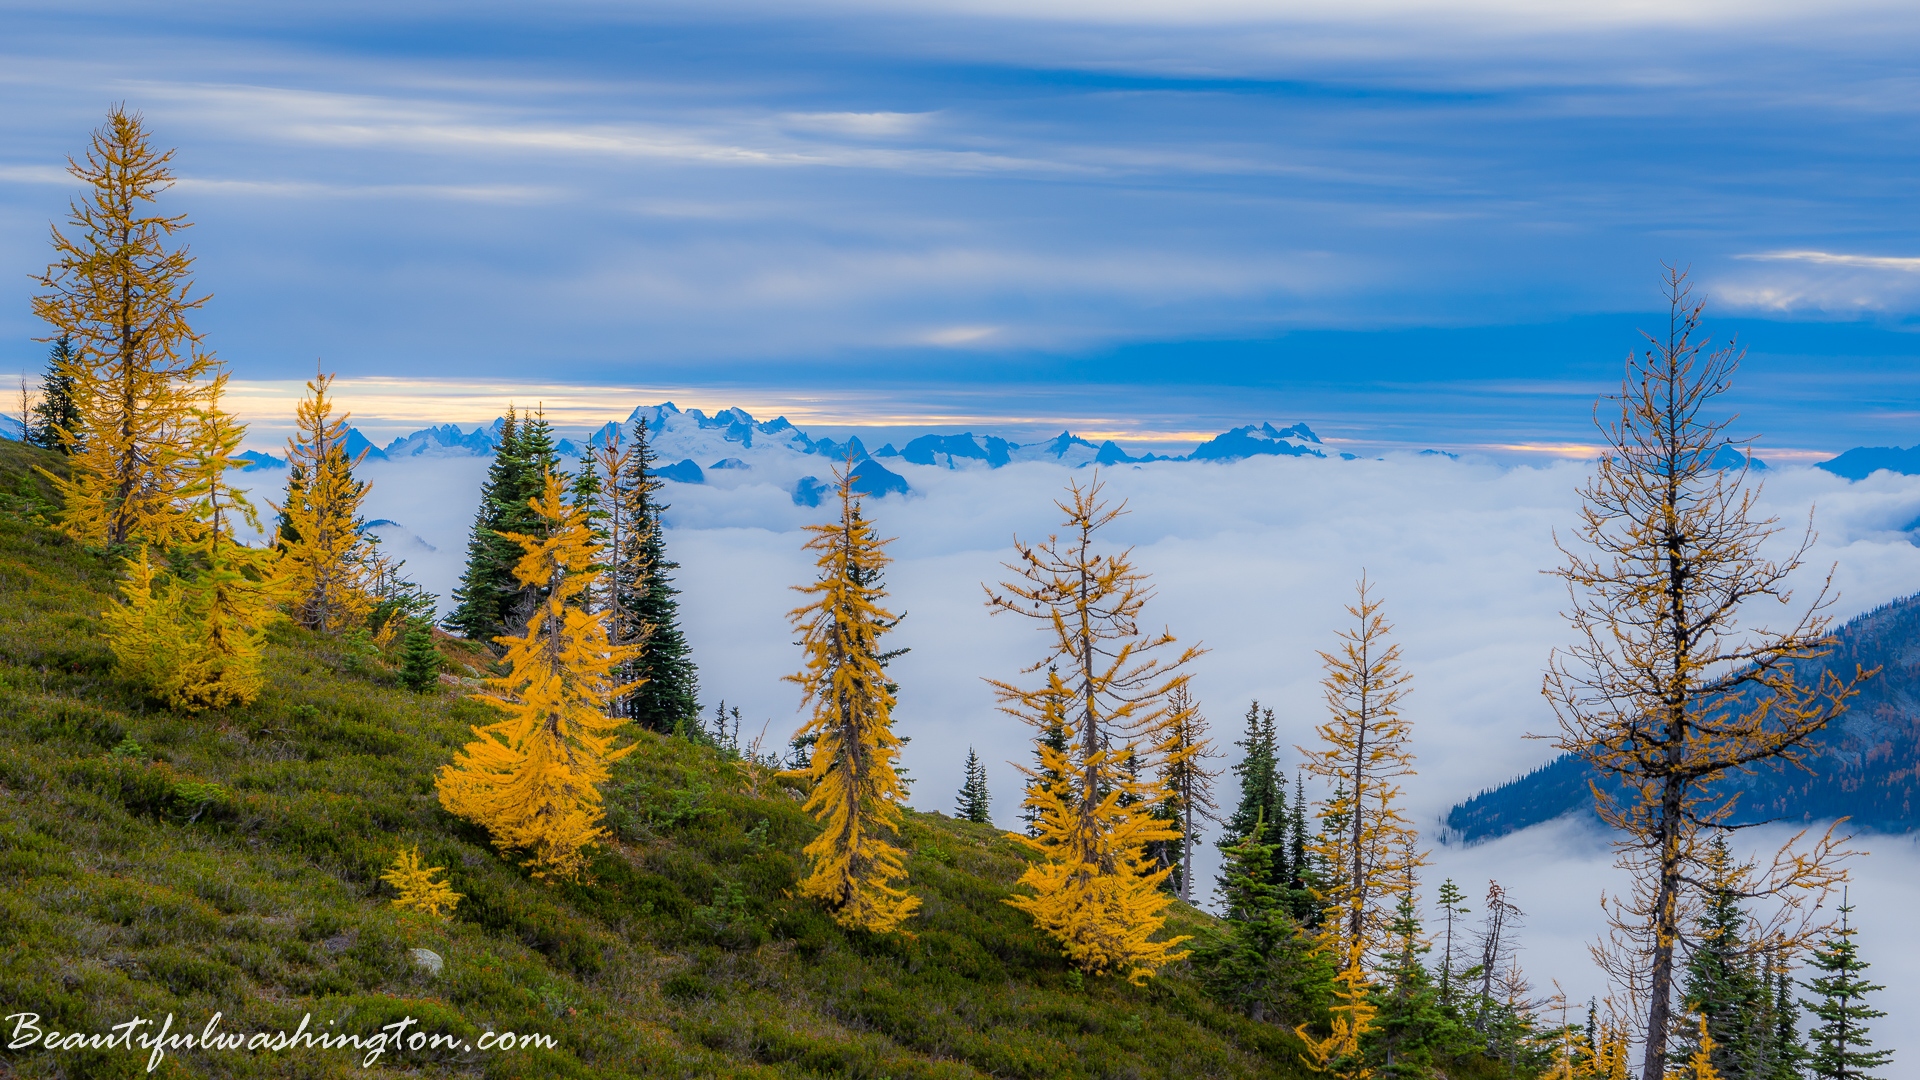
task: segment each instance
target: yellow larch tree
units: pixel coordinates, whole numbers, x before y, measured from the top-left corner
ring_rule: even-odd
[[[1331,1030],[1326,1038],[1315,1038],[1304,1024],[1297,1026],[1294,1032],[1306,1047],[1302,1060],[1315,1071],[1328,1072],[1347,1080],[1366,1080],[1375,1074],[1365,1061],[1363,1040],[1372,1030],[1379,1010],[1374,1000],[1375,988],[1366,971],[1364,942],[1356,939],[1349,942],[1334,980],[1333,1001],[1329,1008]]]
[[[375,545],[360,530],[359,506],[368,488],[352,474],[364,454],[350,459],[345,448],[348,413],[335,418],[329,392],[334,375],[322,373],[308,382],[297,412],[297,436],[288,440],[290,480],[284,505],[277,507],[286,521],[280,572],[294,622],[303,628],[335,634],[364,625],[374,605],[372,591],[382,571]]]
[[[1042,622],[1050,639],[1044,654],[1023,673],[1047,672],[1044,681],[1030,689],[991,679],[1004,711],[1046,733],[1059,732],[1065,750],[1038,741],[1039,770],[1024,770],[1034,780],[1025,803],[1036,812],[1036,836],[1009,835],[1041,856],[1020,879],[1033,892],[1006,901],[1028,913],[1055,940],[1078,969],[1089,974],[1118,973],[1138,985],[1187,952],[1175,950],[1187,938],[1155,941],[1172,896],[1160,887],[1171,868],[1154,868],[1148,845],[1176,842],[1179,833],[1153,812],[1169,798],[1154,761],[1139,761],[1134,750],[1163,746],[1174,715],[1167,698],[1189,678],[1182,668],[1201,651],[1190,646],[1168,660],[1160,651],[1178,645],[1171,632],[1144,632],[1138,619],[1153,590],[1128,551],[1096,553],[1094,536],[1126,510],[1103,501],[1097,476],[1088,485],[1069,484],[1069,498],[1057,502],[1067,531],[1034,546],[1014,541],[1018,559],[1005,565],[1017,578],[987,591],[988,608]]]
[[[251,702],[262,688],[261,653],[265,626],[275,618],[279,590],[273,578],[273,550],[247,547],[235,537],[236,526],[244,523],[257,532],[258,520],[249,502],[224,479],[244,435],[244,427],[219,406],[227,375],[223,373],[212,382],[207,403],[195,410],[182,478],[191,538],[171,552],[171,569],[157,572],[146,545],[126,561],[121,600],[106,612],[107,638],[122,675],[142,684],[173,707],[189,712]]]
[[[168,246],[174,234],[190,225],[183,215],[160,216],[151,204],[174,180],[169,164],[174,152],[155,149],[140,114],[112,108],[82,161],[69,159],[69,172],[90,190],[70,205],[70,227],[51,230],[56,259],[37,280],[47,292],[32,299],[34,313],[57,331],[49,338],[71,342],[59,373],[69,378],[78,423],[60,435],[71,453],[71,478],[51,477],[63,496],[62,529],[78,541],[97,548],[142,543],[164,551],[190,538],[189,507],[182,495],[194,409],[206,403],[214,361],[186,318],[207,299],[192,295],[192,259],[184,246]]]
[[[434,877],[447,869],[443,866],[424,866],[416,845],[398,851],[393,862],[381,875],[381,879],[394,887],[399,895],[393,900],[394,907],[442,919],[449,917],[464,895],[453,891],[450,884]]]
[[[799,685],[813,713],[796,737],[815,736],[810,766],[801,773],[812,783],[805,809],[824,825],[824,831],[803,850],[809,865],[800,893],[827,903],[840,925],[881,933],[897,929],[920,905],[920,900],[895,883],[907,877],[901,854],[891,838],[898,833],[905,793],[896,770],[900,741],[890,728],[895,696],[883,669],[881,639],[900,619],[881,606],[886,594],[880,579],[889,560],[882,540],[862,514],[850,468],[836,468],[839,520],[811,526],[806,549],[817,552],[818,582],[795,588],[811,600],[789,613],[805,651],[804,669],[786,679]]]
[[[1617,861],[1634,879],[1627,896],[1606,898],[1611,930],[1593,953],[1643,1019],[1641,1080],[1666,1080],[1674,1014],[1676,950],[1709,875],[1710,838],[1735,809],[1737,778],[1760,767],[1798,764],[1809,739],[1843,710],[1866,670],[1845,676],[1811,662],[1827,655],[1833,643],[1823,611],[1832,601],[1827,587],[1784,630],[1741,625],[1741,608],[1750,601],[1791,602],[1788,580],[1813,542],[1811,526],[1780,561],[1763,557],[1762,548],[1779,530],[1757,511],[1758,487],[1743,468],[1717,468],[1730,421],[1709,414],[1715,398],[1728,390],[1739,356],[1731,346],[1714,349],[1699,327],[1703,305],[1690,299],[1685,272],[1668,268],[1669,325],[1644,353],[1630,355],[1613,419],[1596,418],[1607,448],[1580,493],[1584,503],[1574,543],[1562,545],[1573,645],[1553,655],[1543,688],[1560,721],[1558,748],[1583,760],[1604,782],[1592,784],[1598,816],[1615,830]],[[1844,842],[1831,829],[1807,848],[1790,841],[1730,893],[1741,899],[1765,897],[1775,914],[1761,938],[1792,948],[1808,941],[1824,925],[1814,914],[1820,897],[1843,877]]]
[[[613,763],[634,749],[612,745],[624,721],[608,716],[609,701],[633,689],[612,674],[635,655],[638,648],[608,643],[605,612],[588,612],[576,600],[593,586],[602,549],[591,532],[587,507],[568,504],[562,476],[544,469],[541,492],[529,505],[543,535],[503,534],[523,550],[513,572],[520,584],[545,590],[523,633],[495,640],[506,648],[507,676],[488,680],[488,693],[473,696],[506,714],[501,721],[472,729],[476,737],[436,777],[440,803],[451,813],[485,827],[502,854],[517,850],[536,879],[577,881],[587,865],[586,848],[603,837],[600,787]]]
[[[1383,602],[1370,598],[1370,585],[1363,576],[1358,585],[1358,600],[1346,609],[1357,625],[1341,632],[1336,650],[1321,653],[1326,673],[1322,684],[1330,718],[1317,727],[1318,741],[1312,748],[1298,748],[1309,772],[1333,782],[1335,790],[1323,804],[1329,827],[1314,848],[1333,873],[1322,895],[1331,908],[1323,933],[1323,947],[1338,959],[1342,972],[1355,963],[1372,968],[1388,939],[1392,911],[1399,898],[1399,882],[1412,882],[1412,869],[1425,860],[1412,844],[1416,834],[1401,808],[1400,778],[1412,774],[1411,724],[1398,710],[1409,678],[1400,667],[1400,646],[1388,642],[1392,627],[1379,612]]]

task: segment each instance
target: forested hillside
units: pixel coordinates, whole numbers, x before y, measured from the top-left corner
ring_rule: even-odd
[[[281,624],[265,653],[266,686],[253,704],[192,714],[163,710],[116,677],[98,622],[115,578],[114,564],[28,519],[52,511],[51,492],[26,467],[59,464],[56,454],[0,441],[0,803],[0,1001],[40,1010],[44,1029],[102,1033],[132,1017],[174,1014],[195,1030],[217,1011],[225,1031],[292,1031],[309,1011],[315,1026],[368,1034],[401,1017],[470,1039],[486,1029],[553,1036],[554,1049],[388,1054],[385,1063],[438,1076],[1304,1077],[1293,1034],[1213,1005],[1179,964],[1145,987],[1078,976],[1027,916],[1004,903],[1027,863],[996,828],[908,811],[901,840],[920,910],[909,935],[843,931],[817,902],[790,898],[814,824],[784,782],[722,750],[648,732],[614,769],[605,804],[615,841],[598,850],[582,883],[542,885],[496,854],[485,833],[440,809],[432,777],[486,715],[452,689],[414,695],[375,656]],[[170,1055],[153,1076],[363,1075],[355,1051],[188,1053]],[[381,872],[412,844],[463,895],[450,922],[398,911]],[[146,1055],[120,1049],[8,1055],[21,1076],[140,1076]],[[1176,904],[1169,929],[1190,934],[1212,920]],[[485,661],[443,638],[450,665]],[[412,951],[430,949],[445,965],[433,974]]]
[[[1727,782],[1742,794],[1735,820],[1745,822],[1772,820],[1803,821],[1850,817],[1855,826],[1887,832],[1906,832],[1920,826],[1916,805],[1920,800],[1920,595],[1901,599],[1849,621],[1834,632],[1838,642],[1829,656],[1807,666],[1807,677],[1831,669],[1845,676],[1858,667],[1880,672],[1865,682],[1842,716],[1816,738],[1805,768],[1766,768]],[[1590,772],[1578,760],[1563,756],[1528,774],[1458,804],[1447,816],[1446,825],[1468,843],[1499,836],[1570,813],[1591,813]]]

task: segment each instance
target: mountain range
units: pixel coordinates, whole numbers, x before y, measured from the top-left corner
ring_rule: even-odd
[[[750,475],[784,485],[798,504],[815,505],[829,489],[821,459],[852,462],[856,492],[877,496],[910,491],[908,480],[888,465],[996,469],[1023,462],[1049,462],[1071,467],[1120,465],[1164,461],[1230,461],[1255,456],[1329,457],[1319,438],[1304,422],[1278,429],[1270,423],[1243,426],[1217,435],[1186,455],[1130,454],[1110,439],[1097,444],[1066,431],[1043,442],[1020,444],[992,435],[931,433],[869,451],[857,435],[842,441],[811,437],[783,417],[761,422],[739,407],[710,414],[665,403],[636,408],[623,423],[609,422],[577,439],[556,440],[559,456],[578,459],[593,446],[602,446],[635,423],[646,424],[663,479],[686,484],[736,484]],[[468,431],[452,423],[427,427],[378,446],[357,429],[347,429],[347,452],[374,460],[486,456],[495,452],[504,423],[502,418]],[[285,468],[285,460],[252,450],[242,455],[253,468]]]
[[[1725,781],[1726,790],[1740,792],[1734,822],[1807,822],[1849,816],[1854,826],[1900,834],[1920,827],[1920,597],[1899,599],[1847,622],[1835,632],[1836,643],[1828,657],[1807,663],[1799,673],[1804,682],[1832,669],[1844,679],[1857,669],[1880,671],[1864,682],[1846,710],[1813,740],[1807,768],[1763,769]],[[1618,787],[1571,756],[1562,756],[1527,774],[1455,805],[1445,819],[1449,836],[1469,843],[1489,839],[1569,814],[1593,814],[1589,781]]]

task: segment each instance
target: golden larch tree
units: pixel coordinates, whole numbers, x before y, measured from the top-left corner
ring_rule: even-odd
[[[398,894],[393,903],[395,907],[441,919],[449,918],[463,895],[453,891],[449,883],[435,878],[446,867],[424,865],[417,845],[397,851],[394,862],[381,875],[381,879],[394,887]]]
[[[279,507],[287,526],[280,572],[294,622],[304,628],[332,634],[363,626],[374,605],[372,591],[382,569],[375,545],[360,530],[359,507],[368,487],[352,475],[364,454],[350,459],[346,451],[347,413],[335,418],[329,391],[334,375],[324,373],[309,381],[297,412],[297,436],[288,440],[290,479],[284,505]]]
[[[249,502],[224,479],[246,430],[219,406],[227,375],[213,379],[207,403],[195,410],[182,478],[191,538],[174,550],[171,570],[157,571],[146,545],[126,561],[120,601],[104,614],[108,641],[121,675],[142,684],[173,707],[191,712],[253,701],[262,686],[261,659],[265,627],[277,616],[278,587],[273,576],[274,552],[241,544],[234,533],[241,523],[257,532],[259,522]]]
[[[1799,545],[1778,562],[1762,557],[1761,547],[1779,530],[1755,510],[1759,488],[1742,468],[1716,468],[1730,420],[1711,417],[1713,400],[1728,389],[1739,358],[1732,346],[1715,349],[1698,327],[1703,305],[1690,299],[1684,271],[1668,268],[1669,325],[1644,353],[1630,355],[1615,417],[1599,423],[1607,448],[1580,493],[1584,504],[1573,544],[1561,543],[1574,644],[1553,654],[1543,688],[1560,720],[1559,749],[1582,759],[1607,782],[1592,784],[1599,816],[1614,829],[1618,863],[1634,877],[1630,894],[1606,900],[1612,930],[1594,953],[1630,1000],[1644,1011],[1642,1078],[1660,1080],[1668,1075],[1677,946],[1706,880],[1707,839],[1735,809],[1733,786],[1721,782],[1761,766],[1799,763],[1808,740],[1842,710],[1866,671],[1844,679],[1831,670],[1802,682],[1804,667],[1830,650],[1826,619],[1830,582],[1785,631],[1741,625],[1741,607],[1751,601],[1791,602],[1787,581],[1814,540],[1810,523]],[[1791,842],[1734,891],[1739,898],[1770,897],[1777,915],[1762,937],[1793,947],[1817,931],[1808,902],[1839,880],[1843,842],[1830,831],[1804,850]]]
[[[1330,1034],[1323,1039],[1311,1035],[1306,1024],[1298,1025],[1294,1031],[1306,1048],[1303,1059],[1314,1071],[1331,1073],[1345,1080],[1367,1080],[1375,1074],[1365,1061],[1363,1039],[1372,1032],[1379,1009],[1375,1002],[1376,988],[1366,972],[1364,941],[1355,939],[1347,943],[1345,953],[1340,957],[1330,1007]]]
[[[796,737],[815,736],[810,766],[801,773],[812,783],[805,809],[824,825],[823,832],[804,849],[809,865],[800,893],[827,903],[840,925],[881,933],[893,931],[920,906],[920,900],[894,883],[907,877],[901,855],[892,838],[898,833],[905,793],[896,770],[900,741],[890,727],[895,696],[883,669],[882,638],[900,619],[881,606],[886,594],[880,580],[889,559],[872,524],[863,518],[850,467],[835,469],[840,510],[838,521],[808,526],[807,550],[817,552],[818,581],[795,589],[811,599],[789,613],[805,653],[804,669],[785,678],[799,685],[813,713]]]
[[[1176,842],[1179,833],[1152,814],[1169,797],[1153,761],[1138,760],[1136,748],[1163,746],[1173,717],[1167,698],[1189,678],[1182,668],[1201,651],[1190,646],[1168,660],[1160,652],[1178,644],[1171,632],[1143,632],[1138,619],[1153,590],[1128,550],[1106,555],[1095,551],[1095,535],[1126,510],[1103,502],[1098,477],[1085,486],[1070,482],[1068,499],[1057,501],[1067,532],[1033,546],[1014,540],[1018,560],[1004,565],[1018,577],[986,592],[989,609],[1042,622],[1050,639],[1044,654],[1023,673],[1047,672],[1044,681],[1030,689],[991,679],[1004,711],[1045,732],[1059,732],[1065,749],[1038,742],[1039,770],[1022,770],[1041,783],[1030,784],[1026,804],[1037,813],[1036,836],[1009,834],[1041,856],[1020,879],[1033,893],[1006,901],[1030,914],[1080,970],[1093,975],[1113,971],[1140,985],[1165,964],[1188,955],[1175,949],[1186,937],[1155,941],[1171,896],[1160,887],[1171,868],[1155,868],[1149,845]]]
[[[1400,647],[1388,641],[1392,628],[1380,613],[1382,601],[1370,598],[1370,586],[1364,577],[1358,583],[1358,602],[1346,607],[1356,626],[1340,632],[1336,650],[1320,653],[1326,671],[1322,684],[1330,718],[1317,727],[1318,742],[1310,748],[1299,748],[1308,772],[1333,782],[1335,790],[1323,804],[1329,825],[1314,848],[1333,873],[1322,895],[1332,908],[1323,930],[1324,945],[1343,970],[1356,962],[1372,968],[1388,940],[1392,912],[1399,898],[1398,882],[1411,881],[1411,870],[1425,859],[1408,841],[1416,835],[1402,808],[1399,779],[1414,773],[1410,723],[1398,710],[1409,679],[1400,666]]]
[[[192,260],[185,246],[169,246],[173,235],[190,225],[183,215],[161,216],[151,204],[172,184],[171,151],[156,150],[140,116],[120,106],[112,109],[83,160],[69,159],[69,173],[89,187],[86,195],[70,204],[69,227],[51,229],[56,260],[37,280],[47,292],[32,299],[34,314],[57,330],[50,338],[71,343],[58,372],[69,379],[77,423],[59,435],[72,453],[71,478],[51,477],[63,496],[62,529],[77,540],[99,548],[140,542],[166,550],[190,537],[190,517],[182,492],[194,409],[206,401],[215,360],[187,319],[207,298],[193,295]]]
[[[612,745],[623,721],[607,716],[610,700],[633,689],[612,674],[638,650],[608,643],[605,612],[587,612],[576,600],[592,587],[602,549],[591,533],[587,508],[568,504],[562,478],[549,469],[543,472],[542,493],[529,504],[543,535],[504,534],[523,550],[514,572],[519,583],[545,591],[522,634],[498,639],[509,674],[487,681],[490,692],[473,696],[506,714],[500,722],[472,728],[476,737],[436,777],[439,799],[448,812],[485,827],[501,852],[519,851],[536,879],[578,880],[588,861],[585,849],[603,836],[600,788],[611,764],[634,749]]]

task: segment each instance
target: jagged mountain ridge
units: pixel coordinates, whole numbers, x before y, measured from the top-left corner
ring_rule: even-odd
[[[1729,780],[1729,789],[1741,791],[1735,822],[1744,823],[1778,820],[1800,823],[1849,816],[1856,827],[1896,833],[1920,829],[1920,604],[1920,594],[1897,600],[1849,621],[1835,632],[1836,644],[1830,656],[1808,664],[1803,677],[1811,678],[1828,669],[1845,676],[1859,667],[1881,671],[1865,683],[1846,711],[1816,738],[1808,772],[1793,768],[1761,771]],[[1589,780],[1597,776],[1573,757],[1563,756],[1529,773],[1455,805],[1444,820],[1450,834],[1469,843],[1493,838],[1566,815],[1592,813]]]
[[[931,434],[869,452],[857,435],[840,442],[829,437],[813,438],[783,417],[761,422],[737,406],[710,415],[665,402],[636,408],[623,423],[608,422],[579,439],[559,439],[555,447],[562,457],[577,458],[638,421],[647,424],[663,479],[689,484],[740,483],[751,477],[782,484],[801,505],[815,505],[829,486],[821,479],[828,471],[817,459],[853,461],[856,491],[875,496],[910,491],[907,479],[887,465],[892,462],[946,468],[999,468],[1022,462],[1049,462],[1075,468],[1166,461],[1228,461],[1263,455],[1326,458],[1321,441],[1304,422],[1277,429],[1270,423],[1239,427],[1215,437],[1185,456],[1131,455],[1110,439],[1097,445],[1068,431],[1042,442],[1021,445],[993,435]],[[356,429],[348,429],[348,451],[372,460],[484,456],[493,454],[505,419],[467,431],[456,424],[436,424],[377,446]],[[257,451],[242,455],[258,468],[285,467],[283,460]]]

